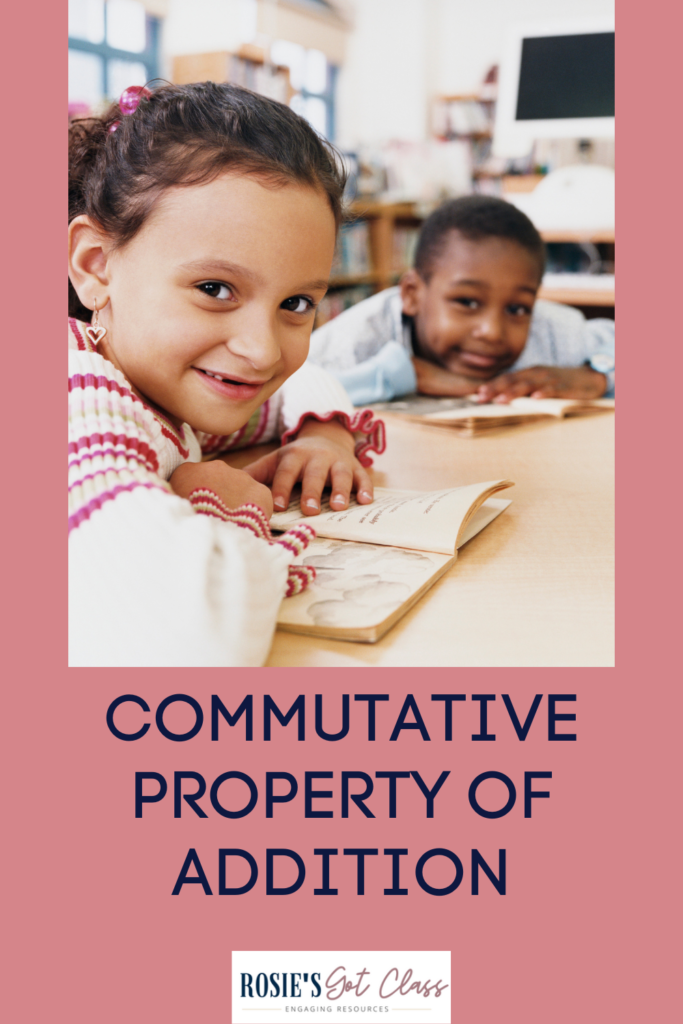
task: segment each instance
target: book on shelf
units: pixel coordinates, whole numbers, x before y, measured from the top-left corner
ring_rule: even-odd
[[[373,289],[368,285],[355,285],[332,290],[320,301],[317,308],[314,328],[317,329],[349,308],[369,297]]]
[[[401,274],[407,269],[413,266],[415,252],[421,228],[414,226],[395,226],[393,231],[392,248],[392,273]]]
[[[371,271],[369,251],[369,229],[367,221],[359,221],[341,226],[331,273],[332,278],[360,276],[367,274]]]
[[[272,515],[271,530],[286,530],[304,522],[315,529],[317,537],[295,561],[316,568],[316,579],[304,592],[283,600],[278,617],[278,628],[286,631],[329,638],[375,643],[454,565],[459,550],[506,509],[511,501],[492,496],[514,484],[505,479],[430,492],[375,489],[375,500],[369,505],[360,505],[353,499],[345,511],[333,511],[324,499],[320,515],[313,518],[302,516],[298,498],[293,498],[287,511]]]
[[[274,66],[265,60],[265,53],[260,48],[246,45],[240,48],[240,52],[232,53],[225,51],[179,54],[172,58],[172,81],[177,84],[191,83],[201,81],[223,82],[227,81],[250,89],[277,101],[287,104],[293,92],[290,83],[289,68],[282,66]]]
[[[464,437],[473,437],[508,426],[550,418],[562,418],[593,413],[614,408],[614,399],[580,400],[520,397],[507,404],[491,403],[482,404],[472,396],[461,398],[433,397],[417,394],[413,394],[394,401],[374,404],[372,408],[378,412],[395,414],[414,422],[449,428]]]
[[[289,102],[291,92],[289,70],[285,67],[274,67],[262,61],[253,60],[235,53],[230,58],[228,80],[233,83],[285,104]]]
[[[477,97],[444,97],[437,100],[433,109],[433,131],[438,136],[446,138],[490,134],[492,127],[492,109],[489,101],[476,98]]]

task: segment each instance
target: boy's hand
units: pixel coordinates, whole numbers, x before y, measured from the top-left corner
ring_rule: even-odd
[[[251,503],[260,507],[269,520],[273,512],[273,499],[270,489],[257,481],[245,471],[233,468],[218,460],[201,463],[184,463],[175,470],[171,476],[169,482],[175,493],[184,498],[188,498],[191,492],[198,488],[207,488],[215,492],[229,509],[235,509],[244,504]]]
[[[517,397],[526,396],[537,398],[594,399],[603,395],[607,386],[607,377],[588,366],[569,368],[538,366],[502,375],[481,385],[477,390],[477,399],[481,402],[492,402],[504,404]]]
[[[417,389],[418,393],[435,396],[463,397],[472,394],[476,388],[476,380],[453,373],[440,366],[414,356],[412,360],[417,379]]]
[[[352,434],[337,422],[322,423],[310,420],[304,423],[295,439],[274,452],[245,467],[245,472],[263,484],[270,484],[275,512],[287,509],[293,485],[302,482],[301,508],[304,515],[315,515],[319,513],[323,488],[329,483],[332,487],[331,508],[341,511],[347,507],[352,489],[356,490],[358,503],[365,504],[373,501],[373,486],[369,475],[354,455],[355,442]]]

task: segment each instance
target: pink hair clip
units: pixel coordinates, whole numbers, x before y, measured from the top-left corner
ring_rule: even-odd
[[[149,98],[153,95],[150,90],[143,86],[131,86],[124,90],[120,97],[119,104],[122,115],[128,116],[134,113],[142,98]],[[109,128],[109,132],[115,132],[120,122],[116,121]]]
[[[149,98],[153,95],[150,90],[143,86],[130,86],[121,95],[119,102],[120,109],[124,116],[133,114],[137,108],[142,98]]]

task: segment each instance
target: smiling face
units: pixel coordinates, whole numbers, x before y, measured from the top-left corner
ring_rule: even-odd
[[[315,307],[326,291],[335,241],[335,221],[325,195],[306,185],[288,184],[277,187],[251,176],[229,173],[203,185],[173,188],[162,195],[148,219],[130,242],[107,255],[109,301],[100,317],[109,333],[97,349],[120,369],[139,393],[175,420],[212,434],[229,434],[243,426],[254,412],[306,360]]]
[[[490,379],[503,372],[515,362],[526,344],[534,301],[540,284],[538,263],[532,254],[515,241],[499,237],[470,240],[454,230],[450,234],[434,264],[428,283],[415,271],[410,271],[402,283],[403,312],[414,318],[418,355],[445,368],[451,372],[478,380]]]

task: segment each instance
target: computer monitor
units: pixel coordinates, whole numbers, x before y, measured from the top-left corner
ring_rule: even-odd
[[[530,153],[535,140],[543,138],[602,138],[614,136],[614,19],[521,25],[511,31],[500,69],[493,151],[499,157],[520,157]]]

